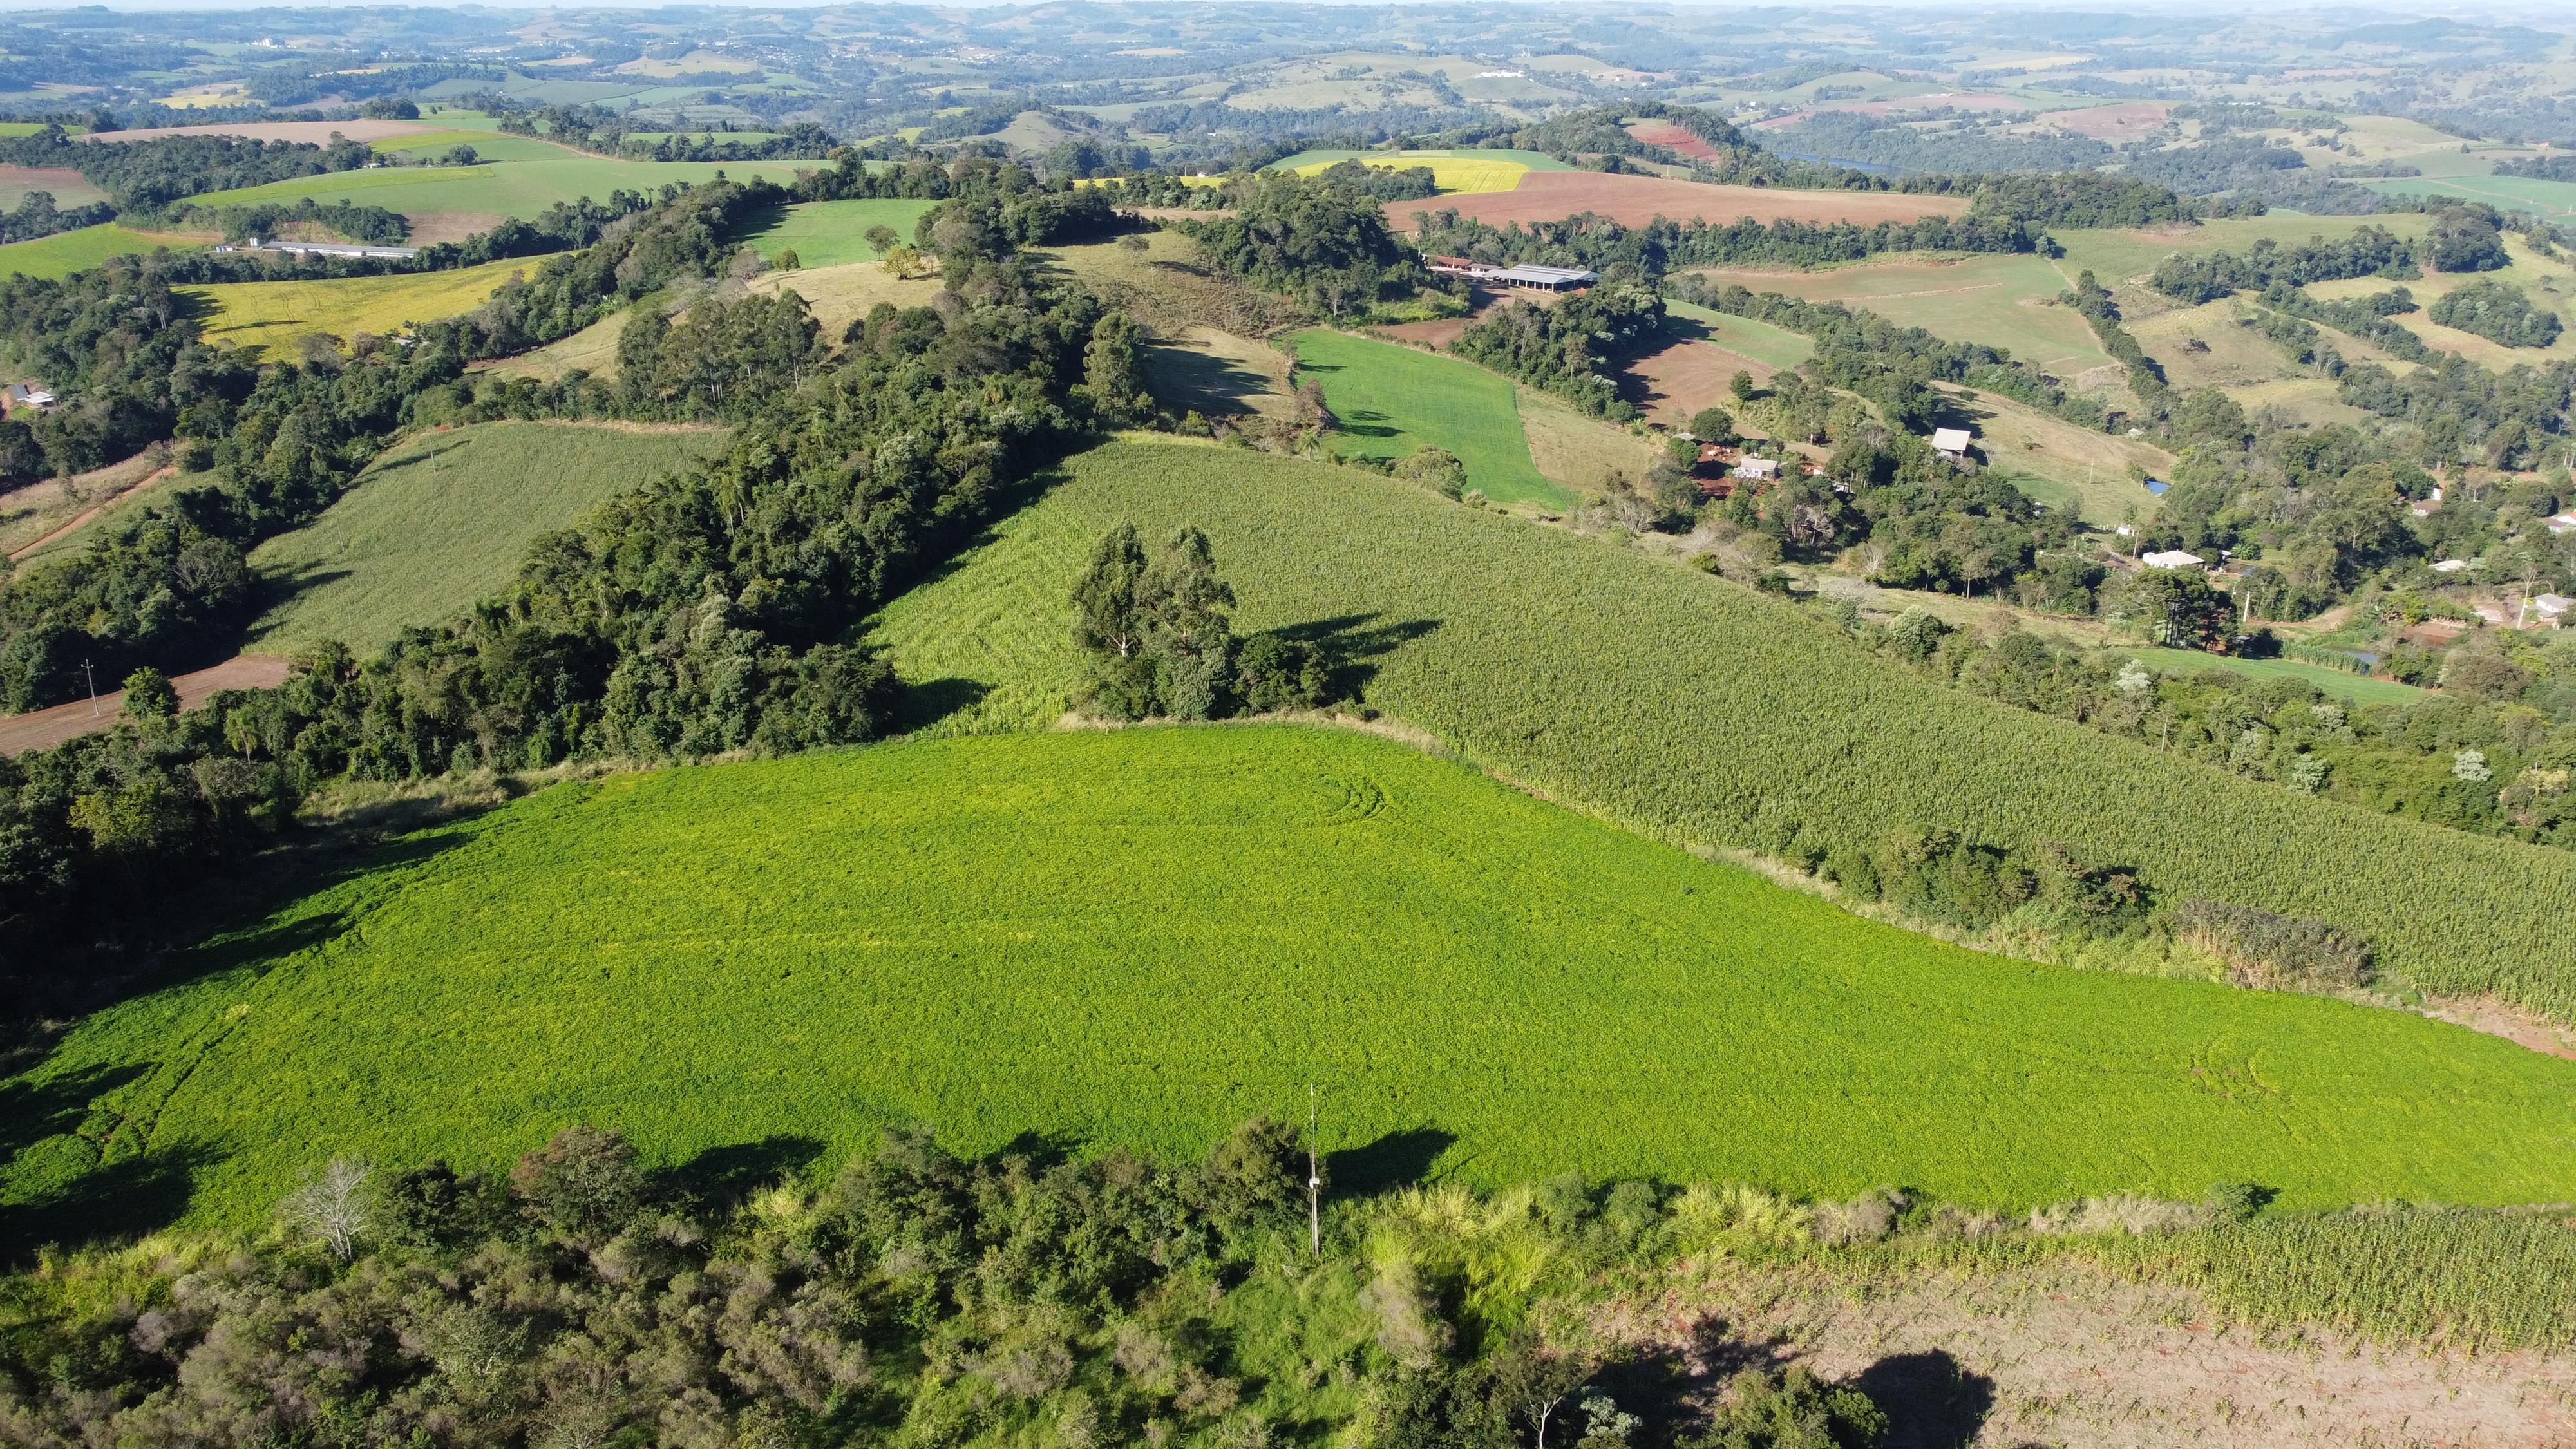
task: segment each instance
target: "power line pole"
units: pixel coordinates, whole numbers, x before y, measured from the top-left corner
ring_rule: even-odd
[[[1310,1199],[1310,1254],[1316,1260],[1320,1261],[1320,1171],[1316,1135],[1316,1086],[1310,1082],[1310,1117],[1308,1139],[1310,1169],[1308,1183]]]
[[[87,682],[92,708],[92,714],[95,719],[99,714],[99,704],[91,661],[85,659],[82,665]]]

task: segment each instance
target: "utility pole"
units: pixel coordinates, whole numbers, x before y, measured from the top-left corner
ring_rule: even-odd
[[[85,659],[82,666],[88,686],[93,718],[98,717],[100,710],[91,661]]]
[[[1310,1254],[1316,1260],[1320,1261],[1320,1169],[1316,1135],[1316,1088],[1310,1081],[1310,1118],[1308,1140],[1310,1168],[1308,1182],[1310,1201]]]

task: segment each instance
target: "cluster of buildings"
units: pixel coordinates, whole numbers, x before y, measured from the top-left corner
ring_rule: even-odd
[[[1552,293],[1580,291],[1601,280],[1595,271],[1523,264],[1507,266],[1481,262],[1462,257],[1434,255],[1428,258],[1428,267],[1434,274],[1460,276],[1476,283]]]
[[[370,246],[344,243],[308,242],[252,237],[239,244],[218,245],[210,250],[219,253],[266,251],[297,257],[317,257],[363,259],[409,259],[419,255],[416,248]]]

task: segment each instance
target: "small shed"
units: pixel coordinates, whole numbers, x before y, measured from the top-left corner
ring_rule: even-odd
[[[2447,559],[2431,564],[2432,571],[2445,574],[2460,572],[2470,567],[2469,561],[2460,559]]]
[[[2554,516],[2546,520],[2545,525],[2553,535],[2564,534],[2576,529],[2576,511],[2567,511]]]
[[[2178,569],[2202,566],[2206,561],[2200,557],[2183,550],[2176,549],[2143,553],[2138,560],[2145,567],[2163,569]]]
[[[1937,428],[1931,436],[1931,446],[1940,456],[1953,461],[1966,461],[1971,443],[1971,437],[1967,430],[1958,428]]]
[[[2543,619],[2555,622],[2564,617],[2571,608],[2576,608],[2576,600],[2556,593],[2542,593],[2530,600],[2534,611]]]

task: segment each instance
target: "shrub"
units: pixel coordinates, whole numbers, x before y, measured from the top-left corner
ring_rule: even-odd
[[[2263,910],[2205,898],[2187,900],[2175,913],[2175,930],[2182,939],[2227,963],[2241,985],[2309,984],[2362,987],[2375,978],[2372,950],[2359,936],[2318,919],[2287,917]]]

